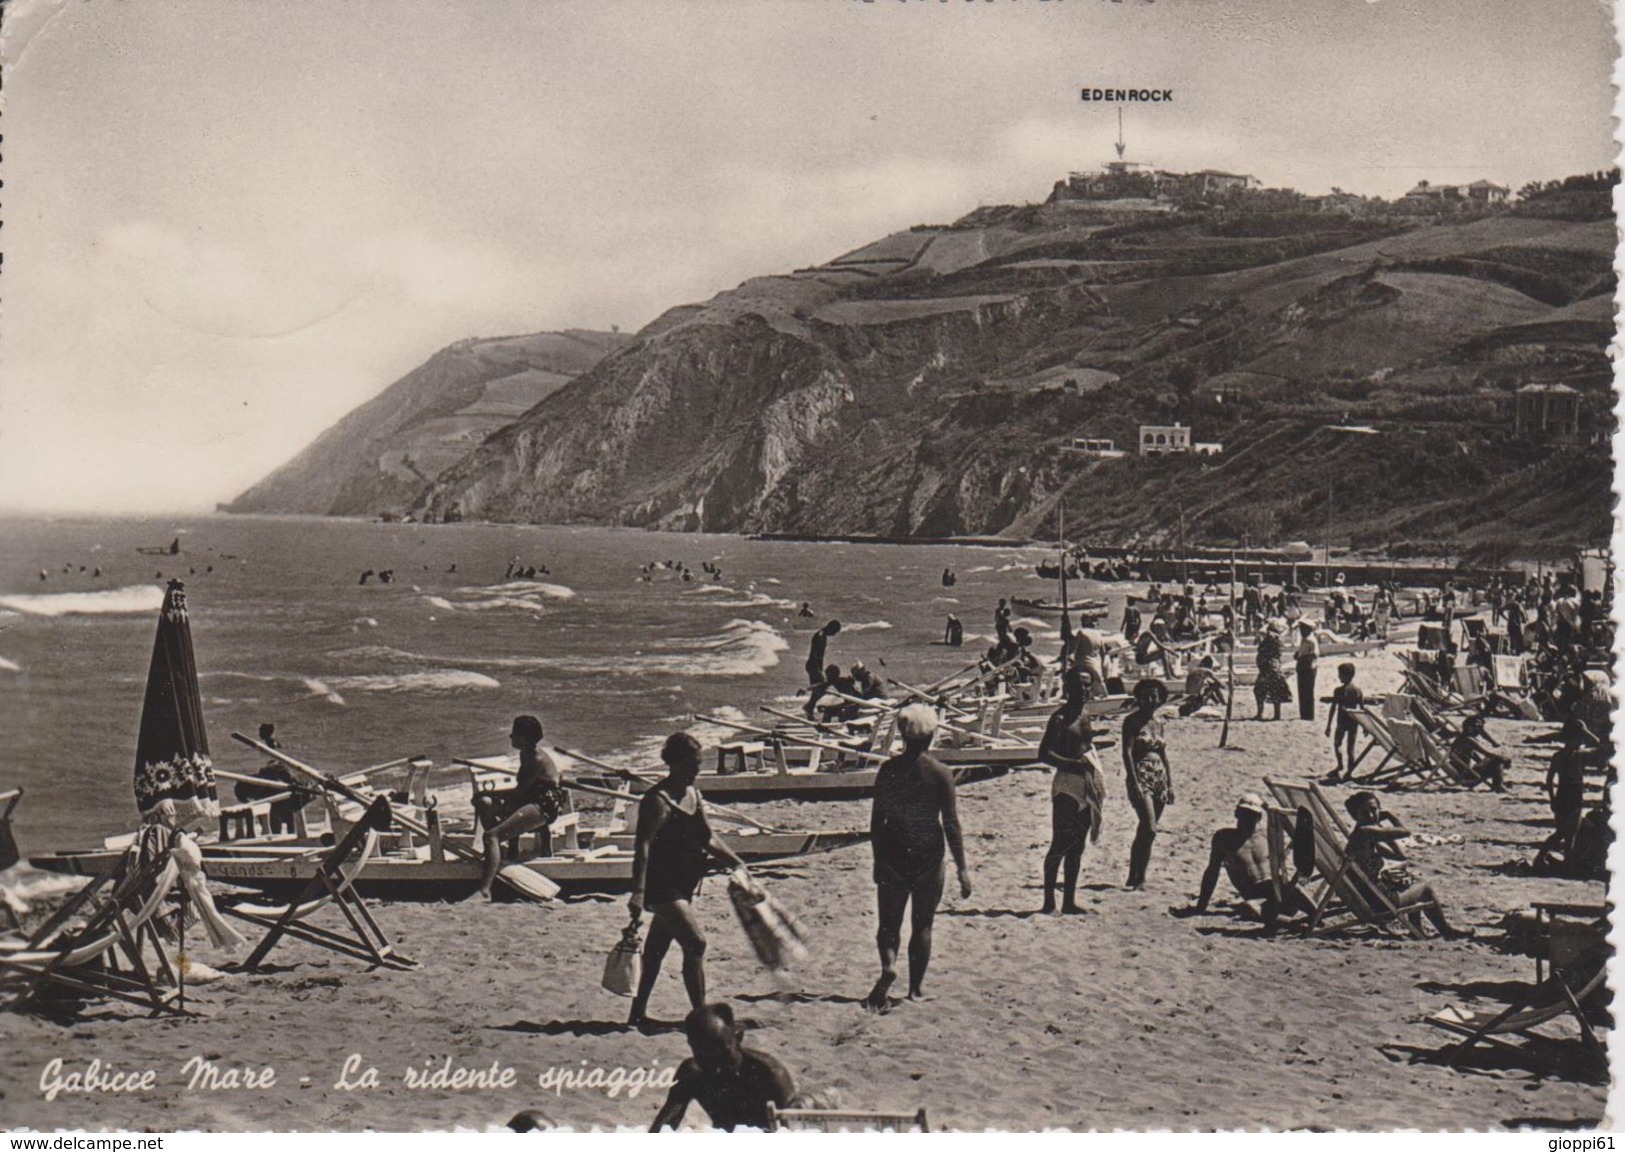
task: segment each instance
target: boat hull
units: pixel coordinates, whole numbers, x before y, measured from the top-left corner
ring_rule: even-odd
[[[419,902],[458,901],[476,893],[482,880],[482,864],[448,855],[442,860],[432,859],[424,846],[411,853],[387,852],[374,856],[356,879],[356,890],[366,898]],[[320,858],[308,845],[258,843],[247,839],[228,845],[204,846],[204,870],[211,882],[256,890],[272,898],[292,898],[313,876]],[[594,849],[548,857],[522,857],[510,861],[553,880],[565,895],[630,892],[632,880],[632,837],[619,834],[607,837]],[[848,831],[721,833],[722,840],[748,863],[787,860],[867,841],[867,830]],[[33,867],[56,873],[94,877],[111,871],[123,854],[115,849],[52,853],[30,858]]]

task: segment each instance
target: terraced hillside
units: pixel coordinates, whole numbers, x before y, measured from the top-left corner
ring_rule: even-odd
[[[1249,209],[1245,201],[1191,211],[1150,213],[1076,201],[979,210],[957,223],[903,231],[817,267],[751,280],[702,304],[678,307],[417,487],[407,502],[415,516],[625,524],[677,529],[905,535],[1042,534],[1063,496],[1070,520],[1104,539],[1172,539],[1183,506],[1188,540],[1320,538],[1330,503],[1339,542],[1494,548],[1598,539],[1609,531],[1611,462],[1599,438],[1610,425],[1613,224],[1596,202],[1570,199],[1546,215],[1538,201],[1470,221]],[[1565,383],[1581,391],[1588,435],[1560,446],[1512,439],[1512,393],[1528,382]],[[1132,448],[1139,424],[1179,421],[1226,446],[1220,459],[1094,459],[1066,450],[1073,437],[1107,437]]]

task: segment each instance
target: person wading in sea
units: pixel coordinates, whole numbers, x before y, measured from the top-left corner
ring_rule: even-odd
[[[643,1028],[648,1003],[670,945],[675,941],[683,952],[683,980],[693,1009],[705,1005],[705,978],[703,964],[707,944],[691,905],[706,869],[708,853],[746,871],[746,865],[711,831],[701,794],[694,784],[700,769],[700,743],[688,732],[677,732],[668,737],[660,754],[669,774],[648,789],[639,803],[633,865],[633,891],[627,905],[635,920],[647,909],[654,917],[644,944],[641,975],[628,1022]]]
[[[876,936],[882,972],[863,1004],[869,1011],[882,1012],[888,1006],[887,993],[894,982],[904,913],[913,911],[908,952],[910,999],[921,999],[923,981],[930,959],[933,921],[944,887],[944,841],[955,860],[962,899],[971,896],[972,886],[965,858],[952,774],[928,752],[937,727],[936,712],[925,704],[912,704],[899,711],[896,724],[905,746],[902,753],[884,762],[876,775],[870,827],[879,922]]]

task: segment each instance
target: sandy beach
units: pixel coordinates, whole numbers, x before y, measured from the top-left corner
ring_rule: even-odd
[[[1516,755],[1513,792],[1385,793],[1384,804],[1415,831],[1463,840],[1412,847],[1414,868],[1437,886],[1453,919],[1492,938],[1461,942],[1347,936],[1262,938],[1258,923],[1227,913],[1223,881],[1216,915],[1179,920],[1168,913],[1194,897],[1212,829],[1226,823],[1237,794],[1262,790],[1262,776],[1320,776],[1331,766],[1321,721],[1237,722],[1223,751],[1217,722],[1192,718],[1167,725],[1179,801],[1167,812],[1144,891],[1123,890],[1132,824],[1114,759],[1105,832],[1084,858],[1084,917],[1038,916],[1041,858],[1048,839],[1048,773],[1025,772],[960,790],[975,895],[944,899],[925,1001],[871,1017],[857,1005],[875,976],[873,895],[867,846],[814,857],[762,875],[816,937],[812,956],[780,978],[758,967],[715,878],[697,905],[711,941],[707,965],[711,998],[728,1000],[750,1028],[746,1042],[780,1057],[804,1088],[851,1107],[928,1110],[933,1128],[1440,1129],[1597,1125],[1605,1108],[1605,1087],[1482,1057],[1460,1072],[1410,1059],[1441,1050],[1451,1038],[1418,1019],[1450,1003],[1487,1005],[1533,975],[1533,961],[1492,947],[1501,916],[1538,900],[1601,901],[1602,885],[1501,875],[1498,864],[1531,855],[1551,824],[1534,761],[1520,740],[1541,726],[1500,723],[1491,729]],[[547,905],[376,905],[377,916],[420,970],[377,972],[294,941],[279,947],[270,969],[198,990],[199,1020],[159,1021],[96,1007],[70,1024],[10,1015],[0,1069],[0,1116],[6,1127],[159,1129],[438,1129],[493,1126],[528,1107],[572,1128],[648,1125],[665,1091],[604,1084],[615,1068],[651,1079],[687,1054],[677,1023],[687,1009],[675,962],[668,962],[650,1012],[674,1028],[646,1037],[622,1026],[628,1002],[598,988],[603,958],[626,919],[620,898]],[[118,1071],[156,1070],[151,1092],[43,1097],[41,1073],[57,1057],[65,1075],[96,1059]],[[449,1056],[454,1069],[513,1068],[514,1087],[457,1090],[405,1085],[406,1070],[440,1070]],[[182,1068],[195,1055],[225,1068],[276,1069],[274,1087],[189,1089]],[[866,803],[795,809],[805,824],[862,824]],[[1398,662],[1382,654],[1359,661],[1367,690],[1392,686]],[[586,1083],[557,1084],[559,1069],[578,1069]]]

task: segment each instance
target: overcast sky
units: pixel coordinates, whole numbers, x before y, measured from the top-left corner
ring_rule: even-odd
[[[1061,175],[1110,158],[1115,106],[1080,103],[1081,85],[1173,88],[1173,104],[1128,111],[1129,156],[1177,169],[1212,167],[1255,173],[1268,184],[1396,195],[1422,178],[1520,184],[1612,164],[1610,11],[1600,0],[873,0],[611,0],[415,3],[408,0],[13,0],[4,25],[4,307],[0,319],[0,508],[108,512],[206,509],[255,482],[347,411],[455,339],[572,327],[637,329],[671,305],[705,298],[750,276],[812,264],[914,223],[947,222],[983,204],[1041,200]]]

